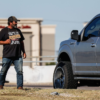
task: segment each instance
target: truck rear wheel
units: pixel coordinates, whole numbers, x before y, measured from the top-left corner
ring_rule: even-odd
[[[53,76],[53,87],[56,88],[61,88],[66,89],[64,88],[69,89],[76,89],[77,87],[77,82],[78,81],[74,80],[73,72],[72,71],[72,67],[70,62],[61,62],[59,63],[58,63],[55,69]]]

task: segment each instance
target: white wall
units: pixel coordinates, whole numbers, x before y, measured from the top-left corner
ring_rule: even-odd
[[[24,79],[24,83],[52,83],[53,81],[53,74],[55,67],[56,66],[34,66],[34,69],[30,68],[27,66],[23,66],[23,71]],[[11,83],[16,83],[16,73],[14,67],[15,66],[11,66],[9,70],[8,71],[6,79],[8,81]],[[1,71],[1,67],[0,65],[0,69]]]

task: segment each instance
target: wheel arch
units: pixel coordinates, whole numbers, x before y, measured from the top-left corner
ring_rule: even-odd
[[[67,54],[69,53],[63,52],[61,54],[60,52],[60,56],[59,54],[57,61],[58,59],[58,62],[63,61],[67,61],[71,62],[71,59],[69,55]]]
[[[61,52],[59,55],[57,61],[58,59],[58,62],[57,67],[60,63],[61,62],[70,62],[71,64],[73,75],[75,75],[75,68],[72,63],[73,62],[72,59],[72,55],[71,57],[68,53],[64,52]]]

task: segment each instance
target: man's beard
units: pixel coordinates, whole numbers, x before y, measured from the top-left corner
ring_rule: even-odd
[[[13,28],[17,28],[17,24],[14,25],[13,23]]]

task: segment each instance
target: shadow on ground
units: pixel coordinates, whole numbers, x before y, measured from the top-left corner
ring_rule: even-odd
[[[78,87],[84,86],[95,87],[99,87],[100,85],[100,81],[88,80],[82,80],[78,81],[77,85],[78,83]]]

